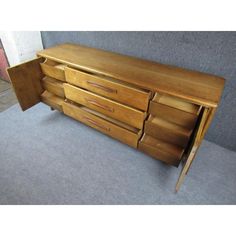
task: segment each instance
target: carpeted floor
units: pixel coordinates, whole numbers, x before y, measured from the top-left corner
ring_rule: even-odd
[[[223,148],[207,141],[204,141],[188,175],[178,194],[173,191],[180,169],[168,166],[145,155],[82,124],[71,119],[56,111],[52,112],[46,105],[39,104],[25,112],[21,112],[19,106],[15,105],[0,114],[0,204],[236,204],[236,153]]]

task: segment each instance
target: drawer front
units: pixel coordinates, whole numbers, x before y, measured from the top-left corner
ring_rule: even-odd
[[[41,101],[51,107],[62,112],[62,103],[64,102],[64,98],[63,100],[62,98],[48,92],[49,91],[44,91],[43,95],[42,93],[41,96]]]
[[[71,104],[66,102],[63,102],[62,106],[63,108],[63,112],[67,115],[85,124],[102,132],[114,138],[135,148],[137,148],[138,138],[139,140],[139,135],[116,125],[99,117],[95,116],[95,115],[90,113],[76,105]]]
[[[149,135],[158,139],[171,143],[184,148],[188,143],[191,133],[191,131],[179,126],[165,121],[161,122],[155,122],[151,119],[149,118],[145,123],[145,125],[144,132]]]
[[[169,144],[157,139],[155,139],[145,134],[142,139],[139,143],[138,145],[138,149],[151,156],[166,163],[171,165],[178,166],[181,160],[183,153],[183,149],[180,149],[180,148],[173,145]]]
[[[63,81],[65,81],[65,72],[64,70],[65,66],[61,64],[54,62],[55,61],[46,60],[45,62],[40,64],[41,66],[41,68],[44,74],[50,77]]]
[[[42,82],[44,89],[45,89],[50,92],[60,97],[64,98],[65,96],[64,91],[63,82],[59,81],[60,80],[53,79],[49,77],[44,77],[42,81]]]
[[[108,116],[123,122],[137,128],[141,129],[143,126],[143,122],[146,116],[146,113],[140,111],[124,105],[113,101],[108,99],[84,90],[68,84],[64,84],[65,95],[67,99],[68,99],[92,109],[104,114]]]
[[[123,84],[116,80],[103,78],[73,69],[69,68],[65,68],[66,81],[72,84],[86,89],[96,93],[115,100],[120,102],[142,110],[147,111],[148,105],[149,100],[151,93],[144,90],[135,88],[130,85]]]
[[[149,113],[150,113],[154,116],[156,116],[168,121],[172,122],[181,126],[185,127],[189,129],[193,129],[195,125],[197,119],[197,115],[180,110],[172,107],[151,101],[150,104]]]

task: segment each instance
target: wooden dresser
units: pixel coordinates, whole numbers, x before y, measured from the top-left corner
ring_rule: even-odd
[[[183,167],[176,185],[177,192],[194,159],[197,150],[210,124],[219,103],[224,84],[224,79],[216,76],[188,70],[132,57],[83,46],[71,44],[63,44],[38,52],[36,59],[7,69],[20,105],[23,111],[31,107],[39,102],[43,102],[52,108],[60,111],[73,118],[145,153],[156,159],[177,167],[182,160]]]

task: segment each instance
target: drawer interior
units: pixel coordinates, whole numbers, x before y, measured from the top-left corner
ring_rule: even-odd
[[[164,94],[155,93],[155,94],[149,106],[149,114],[148,118],[145,122],[144,129],[144,135],[139,144],[139,148],[143,151],[156,158],[173,165],[178,165],[182,157],[185,150],[189,144],[201,110],[201,106],[187,102],[181,99],[171,96]]]
[[[153,101],[150,102],[149,113],[156,117],[158,117],[181,126],[185,127],[189,129],[193,129],[193,126],[194,128],[198,116],[194,114],[186,112],[182,110],[172,107],[159,103],[157,103]]]
[[[182,134],[183,136],[190,137],[192,130],[186,128],[181,126],[174,123],[169,122],[161,118],[150,115],[148,119],[148,123],[149,122],[154,125],[152,126],[162,127],[168,130],[172,130],[174,134],[175,133]]]
[[[163,141],[152,137],[146,134],[144,134],[140,142],[139,143],[139,149],[143,151],[153,157],[172,165],[178,166],[184,152],[184,149],[180,147]]]
[[[44,59],[46,60],[42,63],[40,64],[45,65],[46,65],[57,68],[61,70],[64,70],[66,66],[66,65],[63,64],[49,59]]]
[[[52,93],[60,97],[64,98],[65,96],[63,84],[63,82],[56,79],[50,78],[52,77],[44,77],[42,80],[42,82],[43,88],[51,93]]]
[[[199,115],[201,108],[201,106],[188,102],[184,101],[183,99],[179,98],[164,94],[156,93],[155,94],[153,98],[154,103],[155,102],[169,106],[183,111],[197,115]]]
[[[148,119],[145,123],[145,125],[144,132],[149,135],[156,138],[181,147],[186,147],[190,138],[192,131],[192,130],[187,129],[174,123],[172,123],[157,117],[154,117],[150,115]]]
[[[46,60],[42,63],[40,63],[43,74],[48,76],[62,81],[65,81],[65,69],[66,65],[59,63],[49,59],[44,59]]]
[[[53,108],[62,112],[63,111],[62,108],[62,104],[64,101],[64,99],[51,93],[47,91],[44,91],[41,95],[41,101],[48,105],[49,106]]]

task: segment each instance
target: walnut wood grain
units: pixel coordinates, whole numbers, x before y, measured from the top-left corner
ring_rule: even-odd
[[[179,125],[185,127],[192,130],[196,122],[198,116],[194,114],[190,113],[165,105],[151,101],[150,104],[149,109],[149,113],[153,115],[154,116],[161,118],[168,121]]]
[[[224,79],[220,77],[145,60],[97,49],[73,44],[63,44],[52,48],[46,49],[38,53],[39,58],[8,69],[9,76],[22,109],[26,110],[40,101],[44,102],[52,108],[63,112],[67,115],[84,123],[106,134],[142,151],[155,158],[172,165],[178,166],[184,154],[186,157],[184,165],[175,188],[178,190],[194,159],[197,151],[212,120],[217,106],[218,106],[224,85]],[[148,112],[149,117],[145,125],[144,134],[143,127]],[[45,75],[52,78],[47,77],[42,80]]]
[[[146,113],[119,103],[103,97],[99,95],[93,93],[74,86],[66,83],[64,85],[65,94],[66,98],[73,101],[104,114],[108,116],[121,121],[134,127],[141,129],[143,126],[143,122],[146,117]]]
[[[72,67],[95,73],[104,75],[123,81],[154,91],[172,95],[188,100],[201,105],[216,107],[219,102],[224,85],[224,79],[220,77],[204,73],[189,70],[145,60],[123,55],[102,50],[79,45],[69,44],[63,44],[38,52],[38,55],[47,58],[63,63]]]
[[[89,109],[85,109],[81,108],[84,106],[75,105],[67,102],[63,102],[62,106],[65,114],[75,119],[104,133],[112,137],[117,139],[122,142],[127,144],[135,148],[137,148],[137,144],[141,134],[138,130],[136,132],[132,132],[120,126],[114,122],[111,122],[102,118],[98,116],[93,113],[89,112]]]
[[[187,102],[182,99],[181,99],[171,96],[165,94],[155,93],[155,95],[152,100],[152,101],[178,109],[192,114],[199,115],[200,109],[201,111],[201,106],[188,102]]]
[[[64,91],[63,82],[60,81],[49,77],[44,77],[42,81],[42,84],[45,90],[49,91],[51,93],[63,98],[65,97]]]
[[[144,132],[149,135],[163,141],[185,148],[188,143],[189,140],[192,132],[192,129],[188,129],[184,127],[180,126],[157,117],[149,116],[148,120],[145,123],[145,127]]]
[[[61,81],[65,81],[65,74],[64,69],[65,65],[60,64],[54,61],[48,60],[48,59],[42,63],[41,64],[41,68],[44,74],[50,77],[57,79]]]
[[[41,96],[41,101],[46,104],[52,108],[62,112],[63,111],[62,108],[62,104],[64,100],[64,99],[53,94],[47,91],[45,91],[41,94],[40,98]]]
[[[202,114],[201,120],[200,120],[197,128],[195,134],[193,141],[192,139],[192,144],[185,162],[183,166],[176,184],[176,189],[175,187],[176,192],[178,192],[182,183],[183,183],[185,177],[196,155],[198,149],[203,139],[202,136],[203,131],[204,133],[204,128],[207,124],[207,120],[209,116],[209,108],[204,108]],[[210,115],[211,116],[212,116],[211,112]]]
[[[142,110],[147,111],[149,100],[151,93],[152,92],[148,91],[136,88],[131,84],[120,83],[121,81],[94,75],[90,74],[77,70],[69,68],[65,68],[66,80],[69,83],[80,87],[112,99],[122,103]]]
[[[181,160],[184,150],[184,149],[177,146],[152,137],[146,134],[144,134],[144,135],[139,143],[138,148],[142,151],[148,154],[156,159],[160,160],[168,164],[173,165],[177,167],[179,164]]]
[[[23,111],[24,111],[31,107],[39,102],[40,102],[40,95],[43,91],[43,88],[41,84],[41,79],[43,78],[43,74],[40,67],[40,64],[43,60],[43,58],[37,58],[32,60],[13,67],[7,69],[8,74],[11,82],[19,103]]]

